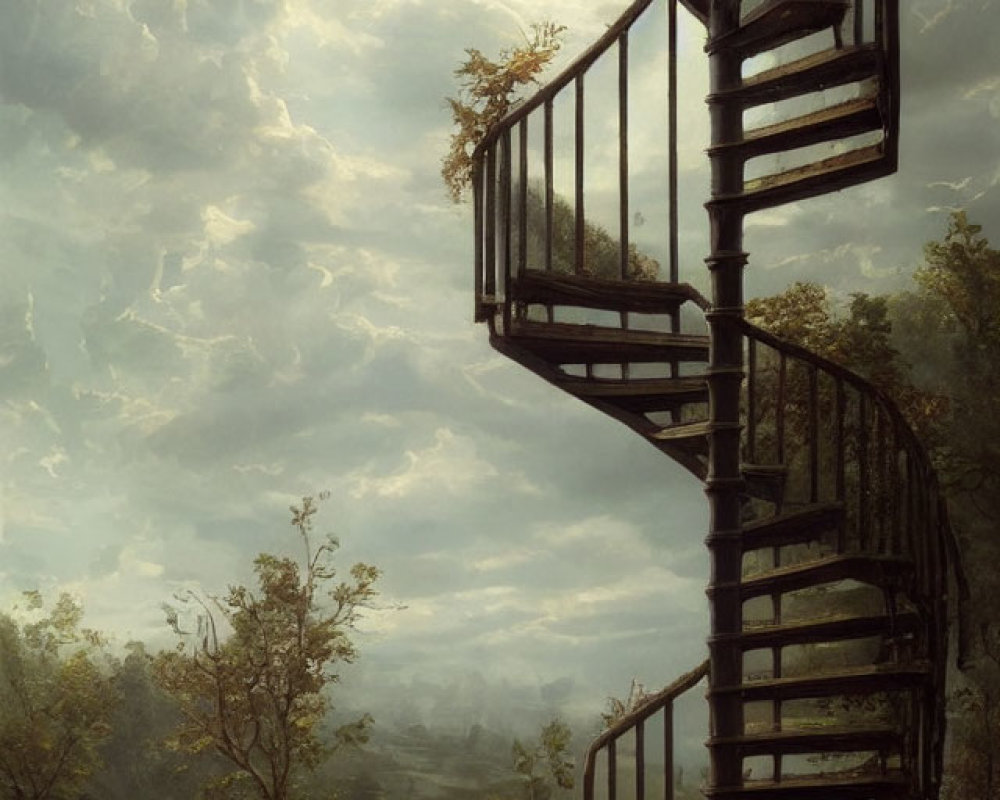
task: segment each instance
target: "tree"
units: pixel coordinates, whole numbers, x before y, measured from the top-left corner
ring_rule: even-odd
[[[584,220],[583,254],[583,274],[599,278],[618,280],[621,276],[621,249],[619,241],[603,227],[591,221]],[[574,209],[565,198],[555,195],[553,199],[552,230],[552,271],[559,273],[571,273],[575,272],[576,220]],[[529,261],[536,264],[544,262],[546,227],[545,199],[542,188],[530,185],[527,187],[526,222],[526,247]],[[634,242],[629,242],[624,277],[629,280],[652,281],[657,279],[660,266],[658,261],[639,251]],[[518,225],[512,232],[514,239],[513,250],[517,248]]]
[[[28,605],[19,615],[0,614],[0,796],[9,800],[58,800],[75,797],[87,779],[100,765],[99,746],[110,733],[109,719],[116,700],[110,681],[97,664],[105,641],[97,632],[81,627],[83,609],[70,595],[63,593],[46,615],[41,594],[36,591],[23,593]]]
[[[923,304],[937,311],[938,329],[950,342],[950,368],[946,377],[954,408],[949,433],[949,446],[940,455],[945,478],[970,503],[988,503],[982,509],[985,515],[995,517],[1000,511],[1000,251],[990,248],[988,241],[981,233],[981,226],[970,223],[964,210],[952,214],[944,240],[925,244],[925,264],[915,275]]]
[[[531,24],[532,38],[525,37],[523,46],[501,51],[498,61],[489,60],[478,49],[466,48],[467,59],[454,73],[460,84],[459,98],[446,98],[452,113],[453,122],[457,129],[452,135],[449,150],[442,162],[441,175],[454,202],[460,202],[472,179],[472,152],[493,125],[500,121],[516,102],[520,89],[538,82],[537,78],[561,47],[561,36],[565,28],[550,21]]]
[[[572,758],[568,755],[572,734],[570,729],[562,720],[554,719],[541,728],[538,741],[527,745],[518,740],[513,743],[514,770],[522,778],[528,800],[547,800],[553,793],[556,788],[565,789],[572,789],[574,785],[573,769],[574,765]]]
[[[952,213],[943,239],[925,244],[925,264],[914,274],[917,290],[895,297],[895,317],[901,347],[921,368],[922,381],[949,396],[950,410],[941,442],[933,453],[948,498],[950,519],[961,544],[972,597],[965,625],[972,634],[970,666],[952,694],[953,709],[958,712],[950,747],[945,793],[948,798],[979,797],[991,800],[1000,796],[1000,633],[994,567],[1000,548],[996,533],[1000,507],[1000,257],[1000,250],[992,249],[980,226],[970,222],[964,210]]]
[[[241,585],[231,585],[224,598],[191,594],[180,598],[197,608],[197,632],[193,635],[180,630],[179,609],[167,605],[168,622],[180,638],[175,650],[159,654],[152,665],[157,683],[178,703],[184,718],[170,743],[172,747],[191,754],[214,750],[236,768],[208,788],[212,796],[223,797],[248,790],[263,800],[287,800],[292,797],[298,772],[313,769],[338,746],[366,742],[371,719],[367,714],[337,729],[332,746],[322,746],[317,728],[332,703],[324,690],[339,680],[336,665],[355,661],[358,653],[349,636],[362,610],[376,595],[377,568],[360,562],[350,569],[350,580],[337,582],[332,560],[339,543],[330,536],[315,550],[312,543],[313,519],[319,507],[312,497],[304,497],[300,506],[291,506],[292,522],[305,546],[304,572],[292,558],[260,554],[253,563],[258,585],[256,593]],[[224,622],[230,630],[226,637],[218,629]]]
[[[111,734],[101,747],[103,768],[94,774],[88,784],[90,796],[104,800],[190,800],[198,795],[199,786],[222,771],[221,757],[204,764],[192,765],[184,754],[167,750],[162,744],[180,720],[180,714],[172,700],[154,684],[151,672],[152,657],[141,642],[131,641],[126,645],[127,655],[114,663],[111,679],[119,699],[111,718]]]

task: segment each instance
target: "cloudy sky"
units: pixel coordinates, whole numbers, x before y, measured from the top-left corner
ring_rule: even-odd
[[[321,525],[341,536],[343,564],[365,559],[384,568],[384,599],[407,608],[370,614],[360,640],[364,664],[358,691],[426,679],[527,687],[545,703],[600,707],[603,696],[626,691],[632,675],[657,686],[700,661],[706,626],[705,499],[696,481],[628,431],[491,352],[483,328],[472,325],[471,209],[450,204],[437,173],[451,124],[442,97],[454,93],[452,71],[469,45],[490,53],[516,44],[530,21],[547,17],[569,24],[563,62],[595,39],[626,3],[583,0],[6,0],[0,13],[0,598],[9,604],[22,589],[70,590],[85,602],[89,623],[129,640],[165,641],[161,602],[187,586],[216,592],[246,577],[259,551],[297,552],[286,509],[301,495],[330,490]],[[888,180],[756,216],[747,228],[749,294],[769,294],[801,278],[822,282],[837,294],[901,287],[920,260],[922,243],[943,233],[948,208],[965,205],[989,235],[1000,208],[1000,61],[995,57],[1000,4],[992,0],[904,0],[902,171]],[[699,33],[685,24],[682,183],[687,188],[684,279],[704,287],[705,79]]]

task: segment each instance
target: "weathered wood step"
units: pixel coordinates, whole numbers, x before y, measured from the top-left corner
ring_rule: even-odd
[[[803,166],[765,176],[746,182],[742,193],[717,196],[710,202],[714,204],[737,203],[747,213],[835,191],[892,173],[896,167],[894,160],[889,158],[883,143],[856,149]]]
[[[572,274],[528,270],[513,280],[512,300],[520,302],[646,313],[670,313],[676,310],[685,302],[692,302],[705,309],[709,303],[691,285],[678,283],[612,280]]]
[[[875,95],[866,95],[781,122],[745,131],[743,140],[716,145],[709,149],[710,155],[726,151],[738,153],[742,158],[751,158],[847,137],[882,128],[882,121]]]
[[[837,530],[844,518],[844,508],[842,503],[825,503],[812,505],[767,519],[743,524],[743,551],[747,552],[766,547],[781,546],[806,543],[820,539],[823,534]]]
[[[705,796],[719,800],[890,800],[910,798],[910,779],[907,773],[897,770],[891,770],[884,774],[872,773],[850,775],[841,773],[804,778],[787,778],[779,782],[769,781],[748,781],[743,787],[703,789]]]
[[[830,556],[813,561],[765,571],[741,581],[741,593],[744,599],[770,594],[789,592],[846,579],[852,579],[880,586],[884,585],[889,580],[912,568],[911,562],[907,559],[892,556],[861,554],[845,554]]]
[[[708,398],[707,384],[703,377],[689,377],[621,380],[611,379],[568,377],[558,381],[559,387],[580,398],[605,401],[630,412],[639,413],[675,409],[686,403],[707,402]]]
[[[708,357],[709,340],[707,336],[565,323],[552,323],[518,320],[513,322],[509,335],[522,347],[528,349],[552,363],[568,364],[575,363],[603,363],[687,361],[705,361]]]
[[[882,664],[848,668],[819,674],[748,681],[734,686],[710,688],[709,695],[738,694],[743,702],[816,698],[843,695],[868,694],[876,692],[910,688],[922,684],[930,674],[930,666],[924,662],[915,662],[907,664]]]
[[[704,440],[710,431],[710,423],[705,420],[665,426],[648,435],[650,439],[660,442],[678,443],[682,441],[699,440]]]
[[[837,641],[881,635],[887,636],[892,635],[898,636],[919,632],[921,625],[920,616],[913,610],[896,612],[894,617],[887,614],[864,616],[840,616],[831,618],[789,623],[764,625],[745,628],[743,632],[726,637],[738,641],[744,651],[763,648]]]
[[[877,47],[872,43],[858,46],[848,46],[839,49],[831,48],[758,73],[745,79],[741,86],[708,96],[708,102],[739,102],[746,108],[779,101],[859,81],[877,74],[879,64]]]
[[[890,726],[849,727],[845,726],[818,726],[811,728],[788,729],[747,734],[730,738],[714,737],[707,741],[708,745],[731,745],[739,748],[742,757],[765,755],[779,755],[833,752],[865,752],[869,751],[888,752],[898,752],[901,744],[900,730]]]
[[[744,59],[828,28],[837,28],[842,22],[847,10],[851,5],[850,0],[767,0],[742,19],[739,28],[706,44],[706,51],[712,53],[724,47],[738,50]]]

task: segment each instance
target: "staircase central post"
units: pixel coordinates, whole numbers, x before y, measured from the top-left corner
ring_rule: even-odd
[[[748,259],[743,249],[743,209],[736,197],[743,191],[743,162],[741,156],[714,146],[740,141],[743,134],[742,108],[739,102],[714,100],[726,90],[740,86],[742,63],[740,53],[722,44],[725,36],[740,27],[740,0],[711,0],[708,21],[709,45],[711,144],[711,199],[706,205],[710,223],[710,254],[706,260],[712,279],[712,310],[707,314],[711,340],[708,374],[709,400],[709,459],[705,490],[710,504],[710,528],[706,543],[710,552],[711,570],[707,592],[710,606],[710,736],[719,743],[710,743],[709,791],[742,785],[742,763],[738,749],[724,742],[744,733],[743,702],[735,688],[742,682],[742,650],[738,639],[742,629],[742,605],[740,589],[742,562],[741,496],[744,486],[740,461],[740,399],[744,368],[742,321],[743,317],[743,270]]]

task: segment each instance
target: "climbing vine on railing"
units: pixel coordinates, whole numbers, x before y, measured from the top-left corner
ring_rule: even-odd
[[[453,124],[458,128],[452,135],[448,152],[442,161],[441,175],[454,202],[460,202],[472,180],[473,151],[490,128],[502,119],[517,102],[519,90],[538,83],[538,78],[561,47],[561,37],[566,28],[549,21],[531,24],[532,37],[526,36],[523,46],[502,50],[497,61],[486,58],[479,49],[469,48],[465,51],[468,57],[454,72],[460,86],[459,96],[446,98],[452,113]]]

